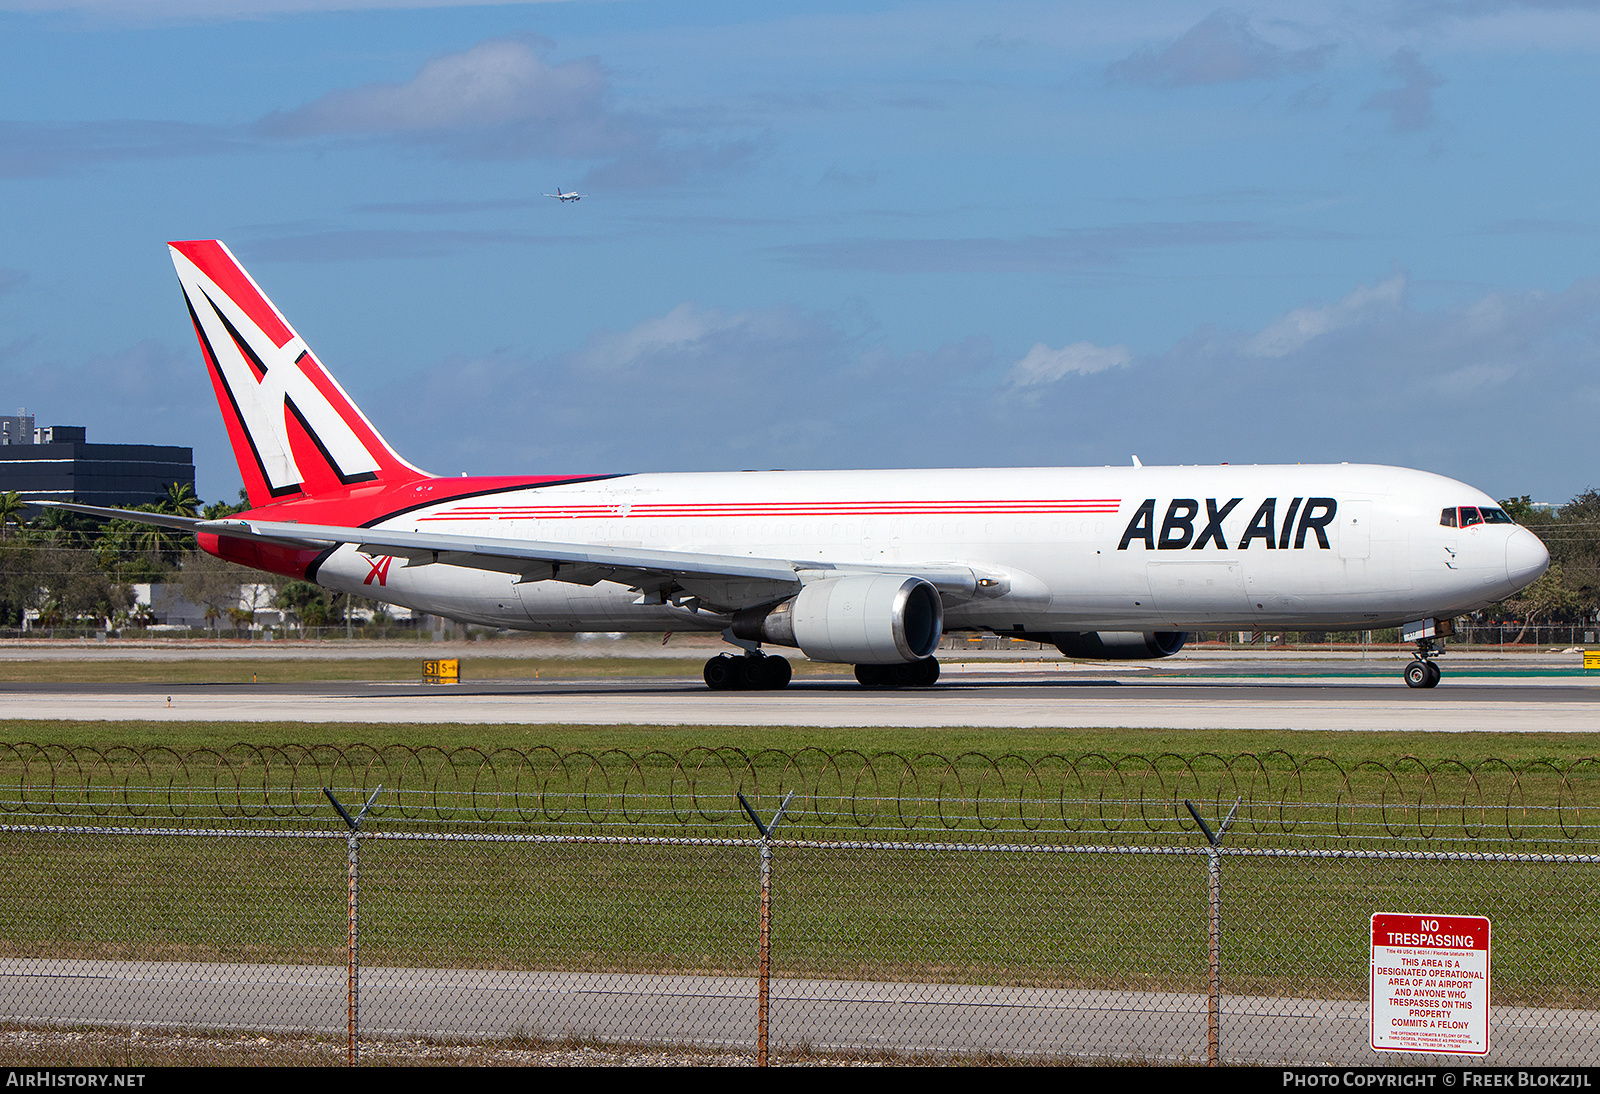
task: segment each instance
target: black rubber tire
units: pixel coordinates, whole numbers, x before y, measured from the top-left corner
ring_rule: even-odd
[[[728,690],[737,686],[738,677],[736,659],[725,654],[721,654],[706,661],[703,671],[703,680],[711,690]]]
[[[768,676],[767,657],[748,655],[732,659],[738,664],[735,671],[736,687],[746,690],[760,690],[769,686],[767,682]]]
[[[1428,688],[1433,688],[1438,685],[1442,677],[1442,671],[1439,665],[1435,662],[1429,661],[1427,665],[1429,676],[1428,680],[1424,686]]]
[[[868,687],[879,687],[890,686],[889,666],[873,664],[860,664],[855,666],[855,675],[860,685]]]
[[[917,686],[921,684],[923,672],[921,661],[895,664],[887,667],[891,685],[897,687]]]
[[[1404,669],[1404,678],[1408,688],[1423,688],[1431,686],[1430,682],[1432,678],[1425,661],[1414,660]]]
[[[788,687],[792,677],[792,667],[789,661],[781,656],[768,656],[764,658],[763,672],[764,680],[763,687],[770,690],[778,690]]]
[[[870,687],[910,687],[929,686],[936,682],[940,673],[939,664],[935,658],[926,658],[919,661],[884,665],[868,664],[855,666],[855,675],[860,684]]]

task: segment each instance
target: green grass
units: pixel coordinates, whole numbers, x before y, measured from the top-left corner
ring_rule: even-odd
[[[394,723],[380,727],[365,723],[76,721],[11,719],[0,722],[0,738],[49,746],[166,747],[182,752],[200,748],[223,750],[243,740],[259,746],[473,747],[479,749],[550,747],[558,751],[621,749],[637,753],[659,749],[679,753],[695,748],[733,748],[749,753],[765,749],[919,753],[1041,756],[1045,754],[1175,755],[1287,753],[1296,757],[1324,757],[1348,769],[1368,760],[1391,762],[1410,756],[1429,764],[1449,758],[1471,764],[1493,757],[1517,767],[1540,761],[1566,765],[1583,757],[1600,757],[1600,733],[1433,733],[1137,728],[1042,728],[758,727],[549,724]]]
[[[1507,823],[1529,823],[1562,794],[1584,806],[1585,839],[1561,848],[1592,851],[1600,794],[1600,734],[1370,734],[1152,730],[858,729],[565,726],[11,722],[2,727],[10,742],[33,741],[64,772],[128,772],[131,758],[116,746],[171,749],[150,758],[153,775],[175,773],[174,754],[211,749],[188,769],[214,774],[225,756],[230,778],[282,786],[294,771],[299,826],[338,830],[318,788],[331,782],[349,800],[376,781],[370,761],[398,749],[477,749],[425,755],[450,786],[501,748],[566,760],[561,791],[591,790],[591,814],[573,797],[561,822],[448,825],[452,830],[752,833],[732,811],[732,788],[756,791],[766,813],[776,806],[777,780],[825,791],[823,804],[802,794],[780,836],[885,836],[897,821],[890,804],[874,804],[875,827],[860,830],[844,813],[863,769],[877,772],[879,794],[910,784],[947,799],[961,839],[1199,845],[1198,837],[1171,814],[1176,799],[1193,796],[1214,819],[1245,789],[1257,798],[1229,836],[1234,845],[1346,846],[1334,809],[1322,805],[1320,836],[1284,835],[1280,800],[1237,772],[1299,773],[1300,799],[1331,802],[1352,794],[1380,822],[1386,789],[1402,847],[1422,845],[1413,800],[1429,769],[1444,801],[1461,794],[1472,769],[1496,811],[1486,843],[1464,838],[1459,808],[1447,845],[1507,849]],[[797,848],[774,849],[774,974],[784,976],[1195,991],[1204,990],[1206,856],[1154,856]],[[371,841],[362,850],[364,962],[399,965],[750,974],[754,964],[757,851],[750,847]],[[41,834],[1,835],[0,954],[34,956],[342,964],[344,932],[344,841]],[[1230,993],[1346,998],[1366,995],[1366,919],[1374,910],[1486,914],[1495,921],[1495,1002],[1600,1008],[1600,912],[1592,898],[1600,866],[1230,858],[1224,859],[1224,988]],[[984,809],[1032,766],[1062,766],[1053,756],[1078,760],[1083,798],[1107,789],[1164,803],[1149,819],[1115,806],[1078,814],[1083,828],[989,834]],[[707,771],[703,808],[683,807],[690,823],[629,821],[620,807],[629,786],[665,796],[688,769]],[[0,747],[0,783],[38,782],[40,753]],[[935,814],[904,834],[923,839],[946,831]],[[407,828],[391,811],[372,822],[380,832]],[[498,771],[517,767],[502,751]]]
[[[240,744],[235,725],[198,723],[12,723],[10,744],[0,744],[0,797],[31,822],[220,822],[325,823],[333,818],[320,788],[332,786],[347,803],[385,786],[376,819],[387,825],[492,822],[540,831],[749,832],[734,793],[740,790],[770,815],[785,792],[796,790],[786,831],[815,838],[949,838],[1038,841],[1186,838],[1195,829],[1182,802],[1193,800],[1214,823],[1243,798],[1232,839],[1259,845],[1343,845],[1348,839],[1468,842],[1483,849],[1539,846],[1564,851],[1600,850],[1600,768],[1590,734],[1425,735],[1141,730],[718,729],[713,739],[703,727],[410,725],[381,727],[386,743],[373,742],[374,726],[267,724],[250,726],[254,743]]]
[[[1206,983],[1206,856],[1147,856],[799,848],[779,847],[773,857],[773,973],[780,976],[1203,993]],[[755,972],[758,853],[753,847],[518,845],[380,840],[362,848],[362,956],[369,965],[750,976]],[[344,842],[130,836],[101,839],[65,834],[0,837],[9,875],[0,920],[5,956],[341,965],[344,939]],[[1488,914],[1495,932],[1494,1001],[1585,1010],[1600,1006],[1600,934],[1590,899],[1600,866],[1235,859],[1223,862],[1224,982],[1229,994],[1356,999],[1367,993],[1366,919],[1376,910]]]

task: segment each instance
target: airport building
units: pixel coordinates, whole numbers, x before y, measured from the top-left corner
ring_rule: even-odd
[[[26,503],[51,500],[110,506],[132,506],[162,500],[174,483],[194,485],[195,477],[192,448],[160,445],[88,443],[85,426],[34,426],[34,417],[24,410],[15,416],[0,416],[0,492],[16,491]]]

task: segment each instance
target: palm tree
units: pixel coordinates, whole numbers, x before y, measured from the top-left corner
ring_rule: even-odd
[[[215,502],[205,506],[201,512],[206,520],[219,520],[246,511],[251,508],[246,491],[242,489],[239,492],[239,504],[233,504],[223,501]]]
[[[178,548],[180,534],[171,529],[156,525],[134,524],[124,528],[129,522],[115,522],[119,531],[124,531],[134,548],[157,558],[171,553]],[[138,506],[138,511],[166,512],[167,500],[161,502]]]
[[[17,491],[0,492],[0,540],[6,537],[6,525],[15,522],[21,527],[21,513],[26,507]]]
[[[196,516],[200,501],[195,492],[192,484],[175,482],[167,488],[166,496],[157,504],[160,511],[191,517]]]

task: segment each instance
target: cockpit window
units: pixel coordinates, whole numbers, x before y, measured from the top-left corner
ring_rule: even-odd
[[[1514,519],[1501,508],[1484,506],[1470,507],[1465,506],[1442,509],[1440,526],[1454,528],[1458,527],[1465,528],[1483,524],[1515,524]]]

